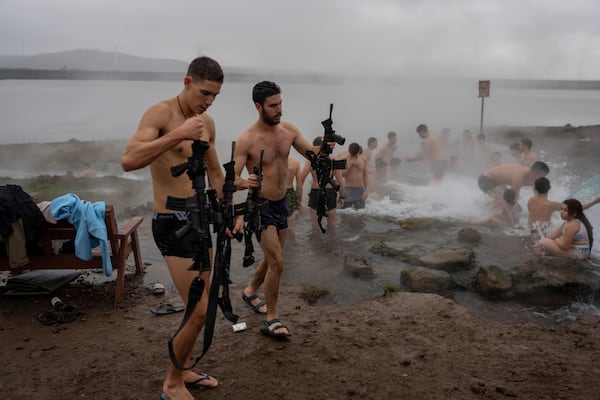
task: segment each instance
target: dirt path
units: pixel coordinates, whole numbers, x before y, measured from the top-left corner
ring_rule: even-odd
[[[220,378],[220,388],[193,394],[201,399],[431,399],[595,399],[600,391],[600,318],[587,317],[567,326],[550,328],[529,324],[509,325],[480,319],[450,300],[432,294],[394,293],[380,299],[359,302],[351,306],[309,306],[303,299],[305,288],[283,287],[281,298],[282,319],[294,334],[289,342],[277,342],[260,334],[258,330],[263,321],[259,315],[250,313],[239,297],[240,287],[233,287],[234,309],[249,326],[248,331],[233,333],[230,324],[219,314],[214,343],[200,366]],[[45,326],[35,316],[49,307],[49,297],[1,298],[0,303],[0,383],[6,399],[158,399],[168,359],[166,341],[180,323],[182,314],[155,316],[148,310],[154,305],[169,298],[155,298],[141,285],[127,281],[126,301],[118,308],[112,306],[112,285],[61,289],[58,295],[78,306],[86,314],[74,322],[62,325]]]

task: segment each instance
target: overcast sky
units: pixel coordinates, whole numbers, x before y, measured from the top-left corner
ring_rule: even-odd
[[[475,78],[600,79],[600,0],[326,0],[118,0],[0,0],[0,55],[27,55],[76,49],[114,50],[139,56],[176,59],[188,62],[200,53],[213,57],[225,66],[292,72],[390,74],[430,76],[457,76]]]

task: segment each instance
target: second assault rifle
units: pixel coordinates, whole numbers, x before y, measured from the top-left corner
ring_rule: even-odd
[[[345,142],[345,138],[336,134],[333,128],[332,113],[334,104],[330,104],[329,118],[321,122],[324,129],[324,135],[318,155],[311,151],[307,151],[307,155],[311,161],[311,167],[316,172],[319,189],[317,205],[317,212],[319,228],[324,234],[326,231],[322,225],[322,221],[323,217],[328,217],[328,209],[326,190],[328,184],[337,192],[340,186],[335,180],[333,176],[335,170],[346,169],[346,160],[335,160],[330,157],[332,150],[329,144],[334,142],[342,146]]]
[[[246,212],[244,218],[244,231],[245,251],[243,259],[243,267],[248,267],[255,263],[254,248],[252,241],[252,235],[255,234],[259,242],[260,240],[261,226],[261,211],[262,205],[260,201],[260,194],[262,182],[262,168],[264,149],[260,150],[259,164],[253,167],[253,173],[257,176],[258,182],[258,186],[251,190],[249,190],[246,203]]]

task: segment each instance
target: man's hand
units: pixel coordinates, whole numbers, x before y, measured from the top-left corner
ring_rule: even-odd
[[[207,134],[204,129],[204,118],[200,115],[194,115],[196,116],[186,119],[185,122],[178,128],[184,140],[199,140],[208,141],[209,137],[205,137]]]
[[[227,227],[225,231],[226,235],[230,238],[234,238],[236,234],[243,232],[244,216],[239,214],[236,218],[234,228],[233,226],[233,231],[228,228],[230,227]]]
[[[259,183],[259,180],[257,175],[255,174],[249,174],[247,181],[248,185],[248,189],[250,189],[258,187]]]

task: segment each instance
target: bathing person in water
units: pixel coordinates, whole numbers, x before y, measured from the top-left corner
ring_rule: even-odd
[[[570,259],[583,260],[589,258],[590,253],[593,243],[593,228],[584,213],[582,204],[577,199],[567,199],[561,204],[560,211],[560,216],[565,222],[559,227],[537,242],[534,248],[535,255],[549,255],[570,258]]]

